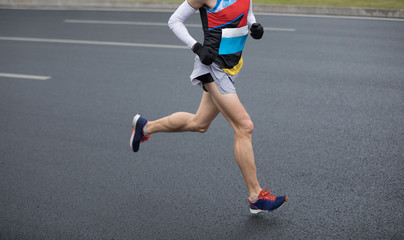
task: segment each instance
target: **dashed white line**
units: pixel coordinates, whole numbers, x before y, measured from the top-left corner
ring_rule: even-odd
[[[254,13],[255,15],[266,16],[271,16],[290,17],[297,17],[316,18],[320,18],[339,19],[360,20],[364,20],[383,21],[404,21],[404,19],[400,18],[393,18],[375,17],[371,17],[351,16],[347,16],[329,15],[325,15],[305,14],[298,14],[278,13]]]
[[[67,23],[73,23],[92,24],[103,24],[122,25],[134,25],[153,26],[161,26],[168,27],[168,23],[156,22],[149,22],[129,21],[115,21],[95,20],[89,20],[71,19],[65,19],[64,22]],[[201,25],[195,24],[185,24],[185,26],[190,27],[201,27]]]
[[[176,45],[154,44],[137,43],[123,42],[119,42],[97,41],[77,40],[63,39],[59,39],[39,38],[35,38],[13,37],[0,37],[0,40],[11,41],[15,41],[36,42],[59,43],[77,44],[98,45],[118,46],[135,47],[142,47],[161,48],[182,49],[188,49],[188,47],[184,46]]]
[[[90,24],[110,24],[121,25],[125,25],[156,26],[160,26],[167,27],[168,25],[167,23],[157,22],[149,22],[129,21],[113,21],[95,20],[91,20],[71,19],[65,19],[64,21],[65,23]],[[296,31],[296,29],[290,28],[277,28],[267,27],[263,29],[265,30],[272,31]],[[202,28],[201,24],[185,24],[186,27],[197,27]]]
[[[0,73],[0,77],[11,78],[27,79],[38,80],[48,80],[52,77],[48,76],[30,75],[23,74],[5,73]]]
[[[283,31],[292,32],[296,31],[296,29],[290,28],[276,28],[264,27],[264,30],[271,31]]]

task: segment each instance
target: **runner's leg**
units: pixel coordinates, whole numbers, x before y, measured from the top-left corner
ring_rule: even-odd
[[[149,134],[160,132],[185,132],[183,131],[202,132],[200,133],[206,132],[210,124],[215,118],[218,115],[219,111],[208,92],[204,92],[202,96],[201,102],[196,114],[189,113],[185,112],[178,112],[154,121],[149,121],[147,125],[145,131]]]
[[[250,117],[238,97],[236,93],[222,94],[217,87],[215,83],[209,83],[204,85],[210,94],[217,107],[233,128],[235,132],[234,141],[234,149],[235,159],[243,175],[251,198],[255,197],[262,190],[260,186],[257,178],[255,161],[252,144],[252,133],[254,127]]]

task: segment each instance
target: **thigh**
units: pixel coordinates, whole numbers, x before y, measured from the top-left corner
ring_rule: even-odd
[[[222,94],[219,90],[215,83],[210,83],[204,85],[207,89],[210,95],[216,106],[223,115],[229,122],[235,130],[240,127],[250,123],[251,121],[250,117],[239,99],[237,94],[235,93]]]
[[[219,110],[213,100],[209,92],[203,92],[202,98],[200,104],[200,105],[195,115],[195,121],[202,125],[206,125],[209,126],[211,122],[215,119],[219,112]]]

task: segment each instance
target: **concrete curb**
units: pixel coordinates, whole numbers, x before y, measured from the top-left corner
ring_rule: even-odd
[[[179,3],[161,2],[128,2],[117,0],[87,0],[83,1],[77,0],[0,0],[0,8],[6,8],[19,9],[23,8],[34,9],[96,9],[103,10],[101,9],[126,10],[152,9],[175,10],[179,5]],[[318,7],[296,6],[263,5],[254,5],[254,11],[262,13],[302,14],[328,15],[370,17],[389,18],[399,18],[404,19],[404,9],[385,9],[363,8],[333,7]]]

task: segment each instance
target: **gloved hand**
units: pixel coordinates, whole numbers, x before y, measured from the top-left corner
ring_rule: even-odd
[[[216,51],[209,47],[203,45],[197,42],[194,45],[192,48],[193,52],[197,54],[203,64],[208,65],[212,64],[218,55],[218,54]]]
[[[259,23],[256,23],[252,24],[252,25],[250,29],[251,33],[250,35],[255,39],[261,39],[264,33],[264,30],[261,24]]]

